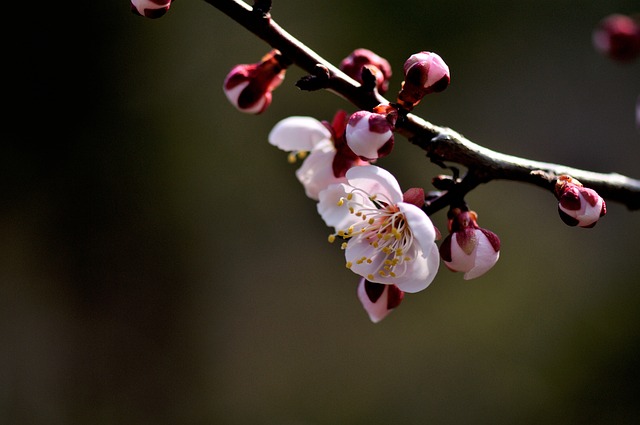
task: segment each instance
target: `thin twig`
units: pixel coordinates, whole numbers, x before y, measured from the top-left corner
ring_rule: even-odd
[[[434,125],[412,114],[409,114],[396,124],[396,130],[425,152],[436,163],[453,162],[467,167],[466,185],[462,190],[466,193],[480,184],[499,179],[530,183],[552,191],[557,177],[563,174],[569,175],[578,180],[586,186],[595,190],[605,199],[626,205],[631,210],[640,210],[640,180],[630,178],[616,173],[598,173],[557,164],[530,160],[493,151],[476,144],[451,129]],[[287,57],[296,65],[310,74],[317,73],[318,66],[325,67],[329,75],[327,89],[342,97],[360,109],[370,110],[377,105],[390,102],[378,93],[363,89],[358,83],[283,29],[267,14],[253,12],[251,7],[240,0],[205,0]],[[442,208],[439,203],[434,203],[433,210]]]

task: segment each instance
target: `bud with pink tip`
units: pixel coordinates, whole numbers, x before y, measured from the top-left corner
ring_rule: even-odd
[[[363,68],[367,67],[375,77],[376,81],[376,86],[379,92],[383,94],[388,90],[389,80],[392,75],[391,67],[388,61],[368,49],[360,48],[353,51],[349,56],[342,60],[339,67],[346,74],[355,80],[361,83],[363,82],[362,76]]]
[[[276,89],[282,82],[285,75],[286,67],[280,54],[277,50],[273,50],[263,58],[261,62],[254,64],[245,64],[235,66],[229,73],[225,79],[223,86],[224,91],[228,99],[236,108],[242,112],[254,114],[260,114],[269,106],[272,100],[272,91]]]
[[[558,208],[560,216],[564,223],[570,226],[577,226],[587,228],[595,227],[599,218],[606,214],[606,202],[593,190],[585,187],[577,180],[566,175],[562,175],[557,179],[555,187],[555,195],[559,201]]]
[[[479,227],[477,223],[477,214],[473,211],[453,207],[448,213],[450,234],[445,238],[440,248],[440,254],[443,261],[448,268],[455,272],[463,272],[465,281],[482,275],[494,266],[499,258],[500,250],[500,241],[497,235],[486,229]]]
[[[149,18],[153,19],[158,18],[164,15],[169,9],[171,4],[171,0],[131,0],[131,11],[135,14]]]
[[[425,95],[436,92],[440,92],[447,88],[450,82],[450,75],[449,68],[442,58],[435,53],[424,51],[411,55],[404,65],[404,74],[405,78],[401,90],[398,95],[398,102],[409,109],[418,104]]]
[[[614,14],[606,17],[599,23],[593,34],[593,42],[596,50],[614,60],[624,62],[632,61],[640,55],[640,21],[629,16],[618,14]]]
[[[358,111],[351,115],[347,123],[345,134],[345,138],[348,146],[357,156],[366,161],[371,161],[386,156],[391,152],[394,142],[394,137],[393,133],[396,116],[396,110],[386,105],[381,105],[372,112],[362,110]]]
[[[383,319],[394,309],[399,306],[404,297],[404,292],[395,285],[391,284],[383,284],[371,282],[361,277],[357,290],[358,297],[362,305],[373,323],[377,323]]]

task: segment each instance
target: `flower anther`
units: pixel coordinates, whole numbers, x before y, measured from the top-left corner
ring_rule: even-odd
[[[371,282],[385,284],[396,284],[400,290],[411,293],[418,292],[426,288],[433,280],[437,272],[439,264],[439,255],[435,240],[437,232],[430,219],[419,206],[405,201],[397,181],[388,171],[372,165],[351,168],[346,174],[347,183],[332,185],[320,193],[318,210],[327,225],[334,227],[335,233],[329,236],[329,241],[342,240],[347,268]]]

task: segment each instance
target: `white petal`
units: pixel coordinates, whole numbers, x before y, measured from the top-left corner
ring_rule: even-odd
[[[437,273],[440,262],[440,257],[437,245],[433,242],[427,250],[423,252],[423,256],[416,256],[413,261],[409,262],[407,271],[401,276],[394,279],[397,287],[404,292],[411,293],[419,292],[425,289],[431,284]]]
[[[462,250],[457,240],[457,233],[453,232],[451,240],[451,262],[445,262],[448,268],[456,272],[468,272],[474,267],[475,263],[475,257],[474,252],[468,254]]]
[[[298,179],[304,186],[306,195],[313,200],[318,200],[319,192],[323,190],[332,184],[346,182],[346,178],[335,178],[333,171],[332,164],[336,153],[334,149],[326,147],[322,147],[324,148],[312,150],[310,154],[304,160],[300,168],[295,172]]]
[[[413,259],[395,267],[406,267],[403,272],[396,268],[397,276],[393,277],[387,275],[383,276],[378,273],[387,257],[383,252],[373,248],[366,239],[357,237],[350,240],[345,251],[345,257],[347,261],[352,263],[351,270],[373,282],[385,284],[394,284],[404,292],[413,293],[424,290],[433,281],[438,270],[440,259],[437,245],[433,242],[426,253],[414,246],[414,250],[404,253]],[[364,257],[372,261],[357,262]]]
[[[415,240],[424,254],[431,250],[436,237],[436,232],[432,222],[428,215],[415,205],[403,202],[399,202],[397,205],[400,210],[404,215],[408,225],[412,232]]]
[[[340,199],[347,196],[347,190],[351,189],[346,184],[333,184],[318,193],[319,201],[316,208],[328,227],[333,227],[337,230],[341,229],[343,230],[361,220],[361,219],[350,213],[348,206],[346,204],[338,205]]]
[[[394,176],[385,169],[372,165],[353,167],[347,171],[346,176],[350,185],[356,188],[363,190],[371,195],[383,195],[386,199],[379,200],[387,200],[394,204],[402,201],[402,192],[398,183]]]
[[[474,264],[472,268],[464,274],[463,279],[468,280],[481,276],[495,265],[499,258],[499,251],[495,251],[489,240],[480,230],[476,230],[476,236],[479,240],[474,253]]]
[[[331,139],[331,134],[327,128],[319,121],[311,117],[299,116],[293,116],[284,119],[277,123],[270,132],[268,137],[269,143],[285,151],[310,151],[315,148],[317,144],[324,140]]]

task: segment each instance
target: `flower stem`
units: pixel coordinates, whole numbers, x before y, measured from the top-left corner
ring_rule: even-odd
[[[553,192],[555,181],[559,175],[566,174],[578,179],[585,186],[595,190],[605,199],[625,205],[631,210],[640,210],[640,180],[635,179],[615,173],[601,173],[574,168],[558,164],[536,161],[496,152],[476,144],[450,129],[434,125],[412,114],[408,114],[395,125],[397,131],[426,152],[428,157],[435,163],[453,162],[467,167],[468,172],[465,178],[465,185],[460,188],[466,193],[480,184],[499,179],[530,183]],[[386,104],[390,102],[375,91],[363,89],[358,83],[283,29],[267,13],[255,13],[251,7],[241,0],[205,0],[271,46],[277,49],[295,65],[311,74],[317,73],[318,64],[328,70],[329,78],[326,86],[328,90],[345,99],[360,109],[369,110],[380,104]],[[433,202],[431,212],[446,207],[446,202]]]

